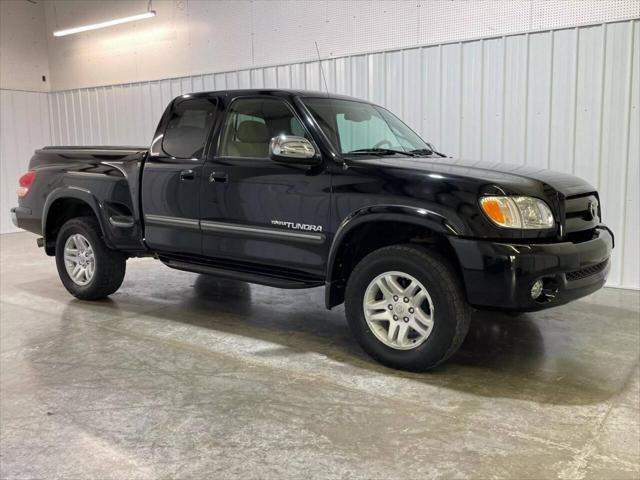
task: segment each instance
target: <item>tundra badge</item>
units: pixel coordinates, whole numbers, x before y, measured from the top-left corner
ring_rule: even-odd
[[[322,232],[322,226],[316,225],[304,224],[284,221],[278,220],[271,220],[272,225],[284,226],[290,229],[299,230],[311,231],[318,232]]]

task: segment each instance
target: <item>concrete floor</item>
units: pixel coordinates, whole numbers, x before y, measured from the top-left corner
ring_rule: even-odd
[[[152,259],[130,260],[124,286],[107,301],[88,303],[71,298],[58,280],[54,262],[35,246],[35,236],[22,233],[0,236],[1,257],[0,472],[2,478],[241,478],[245,479],[322,478],[512,478],[640,478],[639,292],[606,289],[566,307],[515,318],[500,314],[475,314],[468,338],[459,353],[444,366],[429,374],[411,374],[387,369],[369,359],[351,339],[341,308],[328,312],[323,308],[323,290],[283,291],[170,270]]]

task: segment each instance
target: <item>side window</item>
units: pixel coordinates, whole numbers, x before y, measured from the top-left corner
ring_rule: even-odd
[[[198,158],[202,156],[205,144],[215,118],[216,101],[212,99],[193,99],[182,101],[175,105],[170,119],[165,130],[162,145],[165,152],[173,157],[182,158]]]
[[[230,157],[269,158],[269,143],[272,138],[283,134],[308,137],[307,132],[291,110],[283,101],[276,99],[264,99],[249,98],[235,100],[232,104],[226,119],[223,138],[221,144],[220,155]]]
[[[306,138],[306,131],[304,127],[302,126],[300,122],[296,117],[292,117],[290,123],[290,130],[291,134],[297,136]]]

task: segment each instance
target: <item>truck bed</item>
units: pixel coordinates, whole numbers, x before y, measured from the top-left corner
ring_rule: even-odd
[[[122,146],[47,146],[34,152],[29,165],[29,170],[35,171],[36,175],[32,193],[21,202],[22,227],[38,234],[46,235],[46,225],[42,225],[43,215],[51,211],[63,216],[74,209],[80,200],[93,208],[93,212],[102,226],[108,246],[121,250],[137,252],[143,250],[139,205],[139,191],[140,169],[148,152],[148,147]],[[50,242],[46,246],[48,251],[52,250]]]
[[[148,147],[134,146],[46,146],[41,149],[44,150],[94,150],[117,151],[146,151]]]
[[[133,161],[139,161],[145,156],[148,151],[148,147],[118,146],[47,146],[41,149],[36,150],[29,164],[30,170],[43,165],[59,165],[62,167],[67,163],[69,168],[73,170],[77,162],[93,165],[97,167],[103,162],[108,161],[113,162],[113,161],[125,163]]]

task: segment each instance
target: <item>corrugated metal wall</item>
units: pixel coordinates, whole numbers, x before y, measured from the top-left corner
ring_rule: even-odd
[[[10,221],[9,209],[17,204],[15,192],[18,178],[27,171],[28,164],[34,150],[52,142],[50,131],[48,93],[0,90],[0,228],[0,233],[12,232],[17,230]]]
[[[623,22],[346,57],[321,61],[329,90],[368,99],[388,107],[447,154],[474,159],[536,166],[577,174],[600,189],[606,221],[617,234],[617,243],[610,280],[611,285],[638,288],[640,284],[639,228],[640,202],[638,191],[640,147],[640,34],[639,21]],[[187,92],[234,88],[288,87],[321,90],[323,86],[319,62],[305,63],[131,84],[58,92],[49,96],[51,133],[55,144],[149,144],[162,110],[173,97]]]

